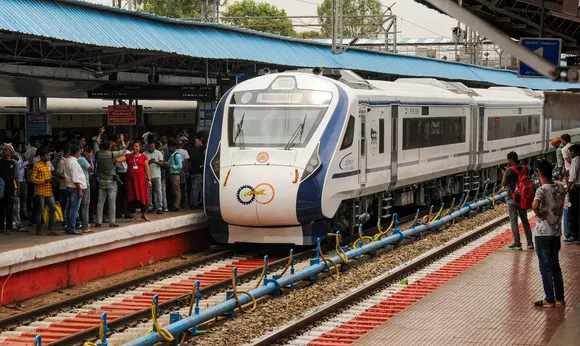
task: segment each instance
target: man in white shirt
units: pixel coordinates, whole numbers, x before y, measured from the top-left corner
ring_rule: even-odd
[[[576,144],[569,147],[569,152],[572,159],[570,165],[568,173],[569,173],[567,184],[568,195],[570,204],[568,207],[568,226],[569,231],[576,240],[580,239],[580,145]],[[566,242],[570,242],[568,239]]]
[[[82,152],[82,149],[76,144],[70,144],[70,156],[67,157],[64,163],[64,174],[66,185],[66,191],[68,202],[67,214],[65,232],[67,234],[74,234],[78,235],[83,233],[76,230],[76,223],[78,216],[80,205],[83,195],[83,190],[87,189],[86,178],[82,169],[78,162],[78,159]]]
[[[563,145],[562,151],[562,155],[564,160],[564,167],[566,172],[568,172],[570,168],[571,161],[572,159],[570,155],[569,149],[572,144],[571,143],[571,138],[569,134],[564,134],[559,138],[561,138],[561,142]]]
[[[164,159],[163,155],[160,151],[156,150],[156,145],[154,141],[150,141],[148,144],[148,150],[143,153],[148,157],[151,179],[152,186],[148,189],[150,205],[150,210],[156,210],[157,214],[163,214],[162,197],[162,174],[161,170],[164,165]]]

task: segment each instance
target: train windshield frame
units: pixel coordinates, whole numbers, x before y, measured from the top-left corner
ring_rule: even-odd
[[[230,105],[228,117],[228,142],[230,147],[281,147],[288,149],[293,147],[302,148],[307,145],[321,122],[328,109],[327,105],[301,105],[297,106],[283,105],[253,106]]]

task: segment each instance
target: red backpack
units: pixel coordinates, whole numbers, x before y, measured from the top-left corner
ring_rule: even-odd
[[[516,166],[511,166],[510,169],[518,175],[518,179],[516,183],[514,191],[512,193],[512,197],[513,201],[517,204],[524,210],[531,209],[535,194],[534,191],[534,186],[530,180],[527,175],[527,170],[526,166],[522,166],[522,172],[519,171]]]

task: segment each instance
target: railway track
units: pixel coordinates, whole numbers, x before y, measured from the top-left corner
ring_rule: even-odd
[[[151,299],[155,294],[159,294],[159,309],[163,312],[179,310],[181,314],[189,304],[193,282],[201,280],[201,294],[206,297],[205,306],[210,306],[223,301],[223,293],[218,297],[217,293],[229,287],[231,283],[231,271],[234,266],[238,268],[240,281],[247,281],[261,274],[263,262],[263,254],[223,259],[233,255],[233,250],[229,249],[201,255],[201,257],[162,271],[145,275],[126,282],[116,284],[4,318],[0,320],[0,345],[31,345],[36,335],[41,334],[45,344],[56,345],[77,345],[87,341],[95,341],[99,331],[99,318],[102,312],[107,312],[109,333],[113,332],[112,342],[126,340],[125,337],[115,338],[116,334],[122,334],[128,331],[129,335],[137,329],[135,337],[143,334],[143,326],[150,326]],[[286,265],[289,257],[283,257],[268,264],[272,272]],[[309,249],[294,255],[295,260],[299,261],[313,256],[313,251]],[[159,317],[161,326],[169,320],[169,313]],[[412,221],[413,216],[401,218],[401,223]],[[308,266],[307,260],[301,264],[297,262],[297,269]],[[332,251],[333,245],[324,246],[324,251]],[[252,282],[247,282],[240,289],[251,286]],[[345,242],[354,240],[355,236],[345,238]],[[372,232],[377,228],[370,228],[365,233]]]
[[[151,299],[155,293],[159,295],[159,309],[171,309],[185,304],[191,295],[191,288],[194,281],[200,280],[203,295],[225,288],[230,283],[231,269],[237,266],[240,279],[245,280],[261,273],[263,262],[263,255],[243,256],[233,257],[233,250],[223,250],[209,254],[205,254],[196,259],[162,271],[145,275],[126,282],[114,284],[105,288],[86,293],[1,319],[0,345],[32,345],[35,336],[41,334],[45,344],[56,345],[76,345],[88,340],[94,340],[99,332],[99,319],[102,312],[108,312],[108,327],[112,330],[134,324],[151,316]],[[287,258],[273,261],[270,265],[275,268],[287,263]],[[171,283],[167,284],[168,278],[179,278]],[[298,253],[297,258],[304,256]]]
[[[473,264],[473,260],[480,260],[488,254],[488,249],[481,246],[501,247],[510,240],[509,236],[504,240],[490,245],[486,244],[505,231],[496,231],[497,227],[508,221],[508,216],[502,216],[477,228],[394,269],[342,295],[311,312],[293,320],[289,323],[262,337],[256,339],[248,344],[259,346],[271,345],[320,346],[333,346],[350,344],[372,329],[381,324],[469,267]],[[405,283],[398,282],[405,277]]]

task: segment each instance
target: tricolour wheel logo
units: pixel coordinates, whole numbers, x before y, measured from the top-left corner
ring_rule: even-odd
[[[249,185],[243,185],[238,189],[237,194],[237,198],[238,202],[244,205],[248,205],[252,203],[253,202],[255,198],[255,193],[254,195],[253,188]]]

